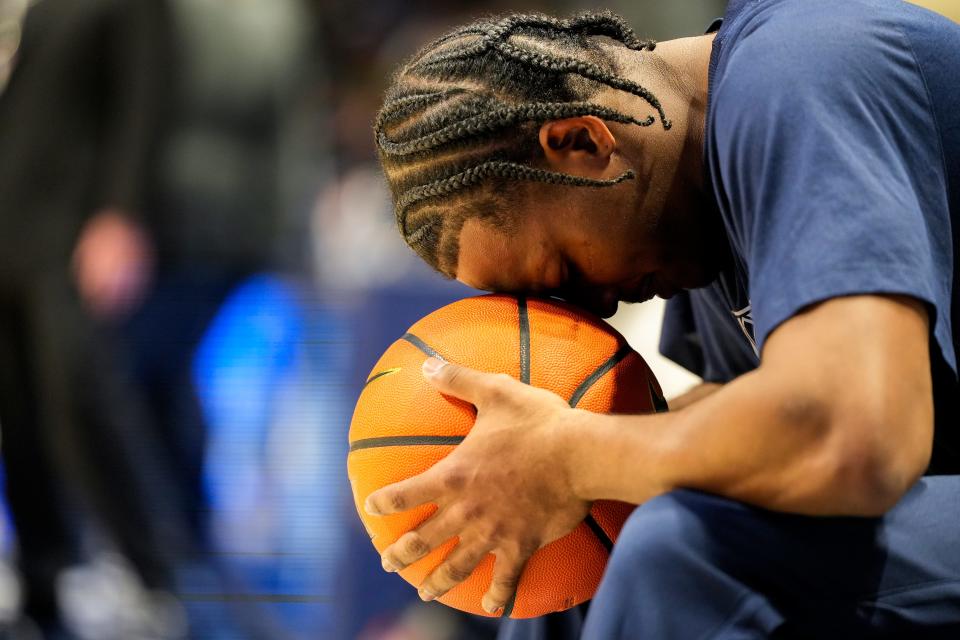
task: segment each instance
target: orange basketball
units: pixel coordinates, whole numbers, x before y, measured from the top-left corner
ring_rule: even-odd
[[[459,300],[424,317],[390,347],[375,365],[358,400],[349,434],[348,472],[357,509],[378,553],[425,520],[437,509],[427,504],[404,513],[385,516],[367,516],[362,507],[367,496],[379,488],[423,472],[452,451],[472,427],[476,415],[470,405],[439,393],[422,377],[421,366],[428,354],[487,372],[506,373],[522,381],[555,392],[578,408],[607,413],[643,413],[667,409],[659,386],[645,362],[614,329],[600,319],[562,302],[501,295],[490,295]],[[533,617],[569,608],[591,599],[599,583],[611,548],[633,505],[611,501],[596,501],[586,520],[570,533],[535,552],[526,566],[513,601],[503,613],[515,618]],[[494,557],[489,554],[467,579],[437,600],[460,610],[485,616],[480,602],[491,581]],[[417,587],[457,544],[454,538],[399,573],[408,582]]]

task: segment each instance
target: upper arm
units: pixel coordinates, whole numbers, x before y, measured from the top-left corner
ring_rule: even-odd
[[[933,400],[929,351],[929,322],[925,305],[910,297],[869,295],[835,298],[807,308],[780,325],[771,335],[762,351],[760,372],[782,382],[785,420],[820,420],[829,425],[828,440],[843,464],[866,470],[896,498],[922,474],[929,462],[933,436]]]

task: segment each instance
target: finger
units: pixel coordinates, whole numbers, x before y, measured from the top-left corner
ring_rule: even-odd
[[[369,494],[364,503],[364,510],[371,515],[386,515],[405,511],[434,500],[440,493],[440,487],[429,470],[424,473],[381,488]]]
[[[452,363],[444,362],[436,358],[428,358],[423,364],[424,375],[428,381],[442,393],[458,398],[479,407],[502,389],[503,384],[512,379],[504,375],[487,373]]]
[[[383,551],[382,558],[383,569],[390,572],[401,570],[425,556],[448,540],[456,535],[454,527],[456,518],[451,517],[449,510],[441,510],[415,530],[403,534],[398,540]]]
[[[492,547],[486,546],[475,541],[469,542],[461,540],[460,544],[451,552],[441,564],[436,567],[420,586],[419,591],[420,598],[425,601],[430,601],[443,595],[458,584],[466,580]]]
[[[482,599],[482,607],[487,613],[494,614],[506,606],[514,597],[524,568],[529,556],[507,556],[498,554],[495,562],[493,574],[490,586]]]

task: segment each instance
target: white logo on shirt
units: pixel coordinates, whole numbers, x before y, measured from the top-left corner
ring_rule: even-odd
[[[754,322],[752,318],[752,304],[748,304],[747,306],[739,310],[732,310],[731,312],[736,320],[742,332],[749,342],[756,356],[759,357],[759,353],[756,342],[754,338]]]

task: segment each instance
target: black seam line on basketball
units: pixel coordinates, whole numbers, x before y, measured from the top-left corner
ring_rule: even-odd
[[[390,436],[388,437],[381,437],[369,438],[357,440],[350,444],[350,452],[364,449],[395,446],[415,446],[419,445],[436,446],[448,446],[461,444],[465,436]]]
[[[613,546],[613,542],[592,515],[588,513],[584,521],[603,546],[604,546],[608,554],[612,552]]]
[[[393,374],[399,372],[402,368],[396,367],[394,368],[388,369],[377,373],[373,375],[365,381],[364,388],[372,382],[382,377]]]
[[[627,356],[631,353],[631,349],[628,345],[624,345],[617,350],[609,359],[602,364],[579,385],[574,392],[569,401],[570,407],[575,407],[583,397],[595,383]]]
[[[447,360],[434,349],[425,343],[422,339],[411,333],[406,333],[400,338],[412,344],[425,354],[429,356],[437,358],[443,361]]]
[[[530,358],[530,345],[531,339],[527,300],[524,296],[517,297],[520,342],[519,350],[520,362],[520,381],[526,384],[530,384],[530,369],[531,365]]]
[[[648,385],[653,406],[656,413],[663,413],[669,411],[668,403],[656,390],[651,382],[648,382]]]
[[[516,601],[517,593],[515,590],[514,592],[504,606],[503,610],[502,617],[509,618],[511,615]]]

